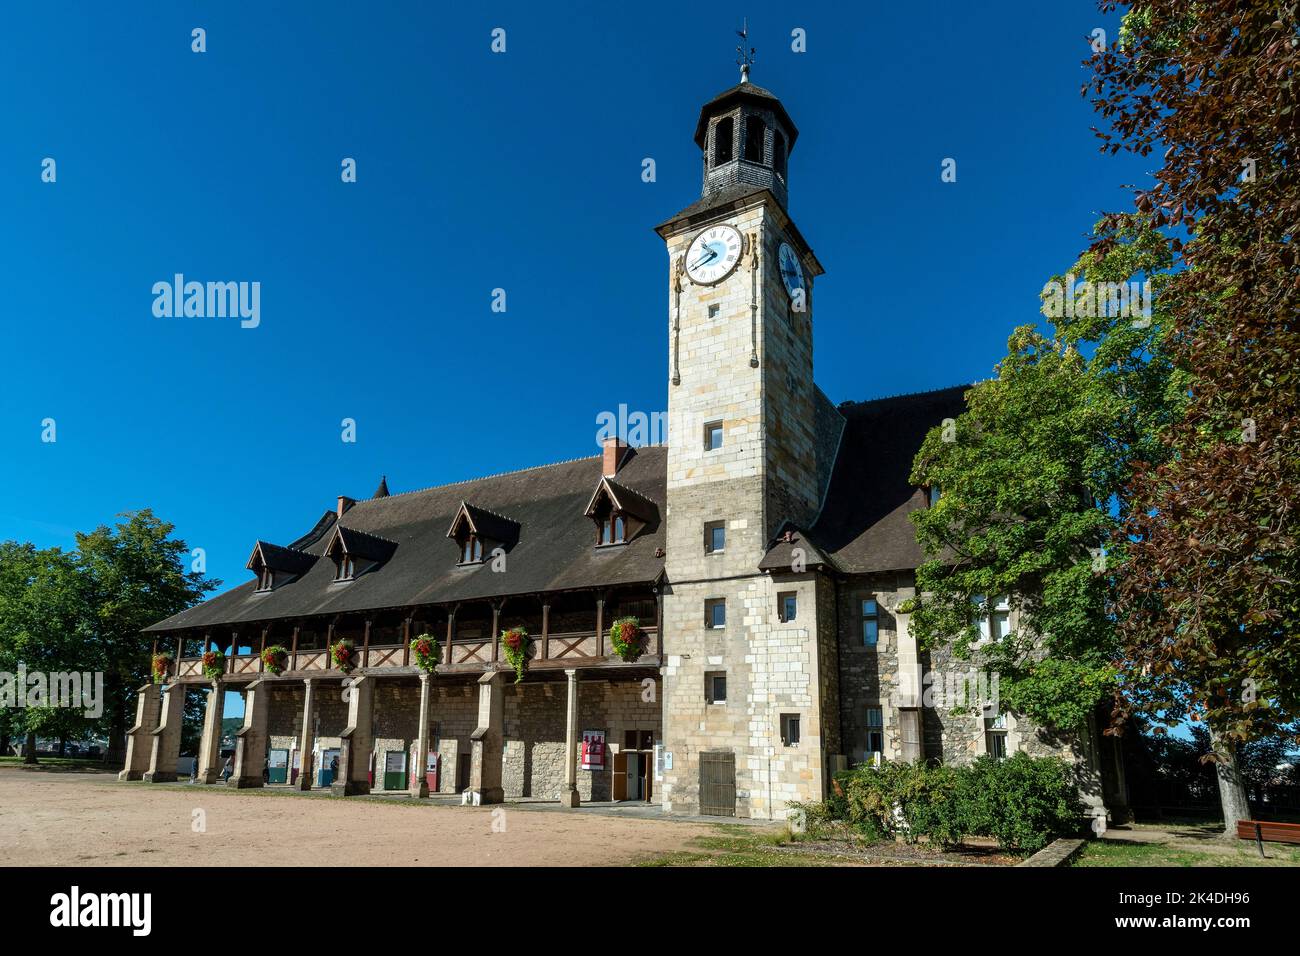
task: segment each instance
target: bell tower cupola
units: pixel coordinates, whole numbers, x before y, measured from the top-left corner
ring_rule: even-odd
[[[752,51],[747,54],[742,49],[740,83],[720,93],[702,107],[693,139],[702,151],[703,165],[702,197],[709,197],[736,187],[757,187],[769,189],[783,207],[788,207],[788,158],[799,132],[779,100],[772,92],[752,84],[749,79]]]

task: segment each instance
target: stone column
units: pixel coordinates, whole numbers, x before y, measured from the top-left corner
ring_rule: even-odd
[[[225,692],[218,680],[214,680],[208,694],[203,729],[198,758],[199,762],[197,778],[202,784],[211,785],[216,783],[220,772],[220,748]]]
[[[160,723],[152,732],[152,741],[149,768],[142,777],[147,782],[171,782],[177,779],[176,769],[179,756],[185,694],[185,688],[183,684],[171,683],[163,694]]]
[[[429,739],[431,683],[429,674],[422,672],[420,676],[420,691],[419,718],[416,755],[417,765],[414,769],[417,775],[417,785],[411,792],[411,796],[418,799],[428,798],[429,794],[426,770]]]
[[[924,742],[922,724],[922,678],[918,645],[915,636],[910,634],[910,615],[895,611],[899,689],[897,704],[902,760],[913,764],[924,758]]]
[[[118,775],[119,781],[140,780],[149,769],[152,750],[152,735],[159,723],[161,711],[161,686],[151,683],[139,688],[135,724],[127,731],[127,744],[124,768]]]
[[[235,788],[255,788],[264,786],[263,772],[267,759],[269,699],[273,682],[262,677],[250,683],[246,688],[244,725],[237,733],[232,777],[228,779],[226,785]]]
[[[472,759],[470,788],[463,794],[462,803],[477,805],[500,803],[504,798],[502,783],[504,697],[503,672],[489,672],[479,679],[479,706],[478,725],[471,736]]]
[[[314,746],[313,705],[313,679],[309,678],[303,680],[305,690],[299,748],[301,768],[296,788],[302,791],[308,791],[312,789],[315,772],[318,768],[309,765]]]
[[[373,705],[373,690],[377,679],[369,676],[349,677],[348,692],[349,716],[348,725],[341,736],[341,746],[339,758],[339,772],[331,787],[332,794],[338,796],[366,794],[370,792],[369,777],[369,757],[373,747],[372,721]]]
[[[566,734],[565,739],[566,746],[564,767],[565,783],[560,799],[561,806],[572,808],[580,806],[580,798],[577,786],[577,774],[576,761],[579,731],[578,726],[579,684],[577,669],[569,669],[565,671],[567,680]]]

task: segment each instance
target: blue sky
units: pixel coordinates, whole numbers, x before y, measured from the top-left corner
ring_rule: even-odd
[[[666,254],[651,227],[699,197],[700,156],[691,139],[700,104],[736,81],[734,29],[747,14],[758,55],[752,79],[780,96],[801,131],[790,165],[790,212],[828,271],[818,283],[814,357],[819,385],[838,403],[987,378],[1014,325],[1035,320],[1042,282],[1072,262],[1099,210],[1122,207],[1155,160],[1101,156],[1090,128],[1097,120],[1079,93],[1089,32],[1117,25],[1086,0],[1005,4],[867,5],[746,4],[573,5],[556,14],[538,4],[310,3],[12,4],[0,9],[0,286],[6,294],[0,421],[0,537],[71,547],[72,534],[148,505],[207,555],[209,573],[237,585],[255,537],[288,543],[340,495],[369,496],[383,473],[395,492],[595,453],[596,415],[621,405],[651,413],[666,406]],[[260,281],[261,325],[243,330],[235,319],[155,318],[152,285],[178,273],[200,281]],[[357,183],[340,181],[343,157],[357,160]],[[941,162],[957,159],[957,183],[940,182]],[[192,28],[206,29],[207,53],[191,52]],[[357,443],[340,441],[342,419],[357,421]],[[493,28],[506,29],[506,53],[490,52]],[[792,29],[807,31],[807,53],[791,52]],[[642,158],[656,159],[657,182],[641,181]],[[507,312],[491,312],[492,289],[506,289]],[[43,158],[56,159],[57,182],[41,182]],[[56,419],[57,442],[41,442],[44,418]]]

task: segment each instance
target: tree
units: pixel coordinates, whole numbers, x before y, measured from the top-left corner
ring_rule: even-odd
[[[85,579],[86,598],[91,614],[86,628],[103,655],[105,675],[105,727],[109,740],[107,761],[123,760],[126,730],[134,710],[135,689],[150,680],[150,640],[141,634],[143,628],[189,607],[222,583],[205,577],[202,572],[185,569],[190,550],[183,540],[171,537],[175,526],[154,516],[150,508],[120,516],[126,518],[112,528],[102,525],[89,534],[76,534],[79,567]]]
[[[1160,289],[1167,280],[1168,253],[1160,237],[1130,221],[1118,220],[1100,226],[1112,241],[1102,252],[1086,252],[1064,276],[1054,277],[1044,289],[1044,311],[1054,324],[1051,336],[1028,325],[1015,329],[995,378],[976,384],[967,392],[965,413],[929,432],[913,464],[912,482],[941,492],[933,507],[913,513],[918,539],[930,558],[917,570],[918,599],[911,603],[912,627],[925,647],[951,641],[958,655],[977,656],[999,676],[1000,698],[1010,707],[1056,729],[1080,730],[1117,682],[1117,647],[1107,602],[1112,558],[1101,547],[1130,507],[1124,493],[1135,460],[1159,454],[1158,433],[1178,412],[1171,366],[1163,357]],[[998,641],[981,643],[978,619],[996,596],[1006,596],[1019,614],[1019,627]],[[1137,314],[1106,293],[1132,281],[1147,281],[1151,315]]]
[[[1164,295],[1170,359],[1187,375],[1186,415],[1163,434],[1166,454],[1137,468],[1127,493],[1134,504],[1112,539],[1130,554],[1118,577],[1114,612],[1130,673],[1117,717],[1139,714],[1167,723],[1191,717],[1209,725],[1227,836],[1249,812],[1240,764],[1241,746],[1293,724],[1300,715],[1300,393],[1296,227],[1300,220],[1300,193],[1296,149],[1300,121],[1296,3],[1142,0],[1124,15],[1122,44],[1092,56],[1093,78],[1083,87],[1110,128],[1100,132],[1103,151],[1164,152],[1152,186],[1136,193],[1137,212],[1152,229],[1164,229],[1178,268]]]
[[[4,709],[6,735],[14,733],[26,735],[25,762],[35,763],[36,735],[66,738],[83,735],[90,723],[79,700],[68,707],[60,707],[47,696],[52,689],[48,675],[96,670],[96,651],[86,643],[87,608],[76,556],[56,548],[37,550],[33,545],[10,542],[0,543],[0,669],[12,675],[21,672],[43,681],[47,697],[28,701],[28,686],[15,684],[15,693],[23,695],[24,706]]]

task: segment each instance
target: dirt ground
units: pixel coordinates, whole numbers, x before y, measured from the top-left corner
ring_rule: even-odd
[[[315,865],[579,866],[620,864],[679,849],[710,828],[696,823],[618,817],[593,811],[564,812],[523,808],[439,806],[402,800],[338,799],[210,788],[118,783],[110,774],[46,773],[0,768],[0,865],[144,866]],[[195,832],[196,811],[201,811],[205,832]]]

